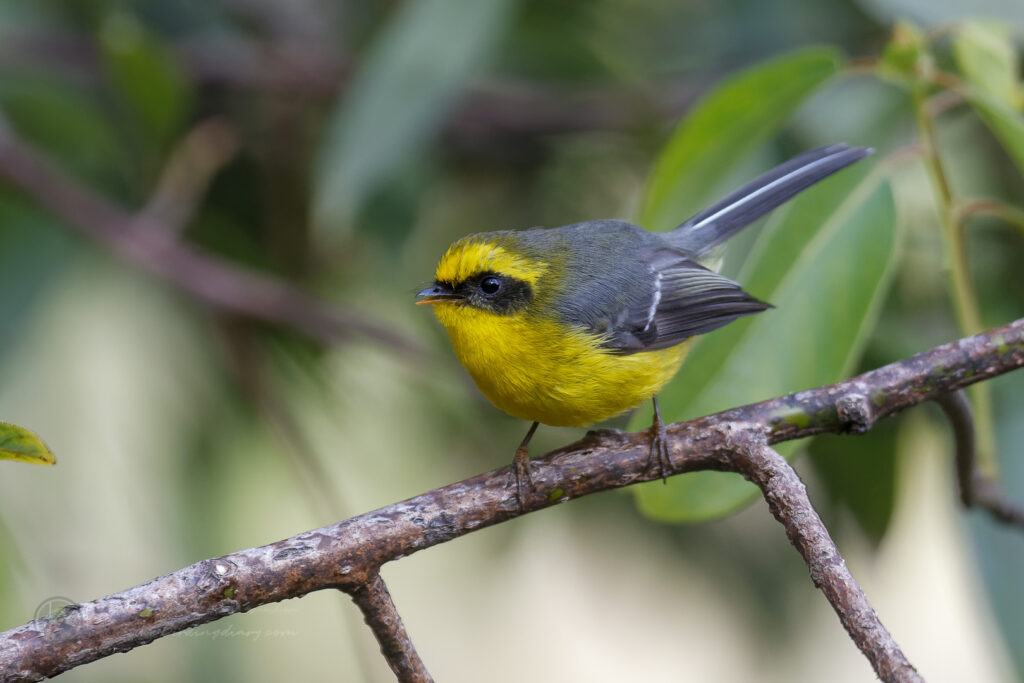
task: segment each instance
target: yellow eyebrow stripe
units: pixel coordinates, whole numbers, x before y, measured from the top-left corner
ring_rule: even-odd
[[[437,268],[435,276],[438,282],[459,283],[476,274],[488,271],[499,273],[533,284],[548,270],[548,263],[519,256],[494,243],[468,239],[459,241],[452,245],[442,257]]]

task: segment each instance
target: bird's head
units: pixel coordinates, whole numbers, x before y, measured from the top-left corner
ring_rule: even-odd
[[[438,315],[447,325],[446,318],[466,309],[494,315],[508,316],[521,312],[536,299],[539,280],[550,268],[550,264],[533,250],[525,249],[519,232],[494,232],[471,235],[454,243],[441,258],[437,268],[433,285],[418,293],[416,304],[433,304]]]

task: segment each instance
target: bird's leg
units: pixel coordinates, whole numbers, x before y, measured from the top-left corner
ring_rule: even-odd
[[[650,452],[647,467],[651,471],[656,465],[663,481],[667,483],[667,477],[672,473],[673,467],[669,453],[667,432],[664,424],[661,419],[657,396],[653,397],[654,416],[650,430]]]
[[[534,421],[515,453],[513,464],[513,475],[515,479],[516,491],[519,502],[520,510],[524,507],[525,500],[524,493],[524,483],[531,491],[533,487],[532,478],[530,474],[530,458],[528,448],[529,443],[540,423]]]

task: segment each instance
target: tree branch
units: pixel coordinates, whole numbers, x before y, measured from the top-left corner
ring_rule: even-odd
[[[519,505],[507,466],[393,505],[268,545],[206,560],[122,592],[90,602],[70,606],[52,618],[36,620],[0,634],[0,681],[39,680],[118,652],[126,651],[168,634],[263,605],[330,587],[356,593],[372,583],[382,564],[518,516],[587,495],[659,478],[661,473],[648,471],[649,443],[647,432],[628,434],[604,430],[535,460],[533,480],[537,493]],[[763,446],[826,432],[858,433],[907,408],[1024,365],[1024,323],[1024,318],[985,333],[944,345],[843,382],[765,401],[667,427],[673,474],[699,470],[738,471],[771,492],[767,501],[807,560],[812,575],[851,634],[858,630],[866,637],[857,643],[867,652],[878,675],[887,681],[914,680],[914,673],[855,590],[837,554],[816,555],[824,540],[817,525],[789,507],[798,493],[789,473],[779,479],[780,463]],[[759,440],[756,448],[738,448],[733,435],[744,431]]]
[[[939,395],[936,400],[949,420],[953,429],[955,444],[955,461],[958,484],[963,505],[968,508],[977,507],[985,510],[998,521],[1024,529],[1024,510],[1005,499],[995,482],[984,474],[976,465],[975,429],[969,402],[960,391]]]
[[[348,592],[363,614],[366,622],[373,632],[381,646],[381,651],[400,683],[433,683],[433,680],[415,650],[383,580],[376,571],[369,576],[367,583]]]
[[[807,563],[814,586],[822,590],[854,642],[870,661],[879,678],[885,681],[923,681],[882,624],[859,585],[853,577],[819,516],[808,499],[805,486],[787,461],[767,445],[762,432],[755,428],[737,432],[728,436],[729,450],[735,457],[735,469],[760,488],[774,517],[785,527],[789,539]]]
[[[174,230],[155,222],[149,213],[132,214],[55,167],[36,150],[16,137],[15,133],[0,119],[0,175],[66,224],[109,248],[124,260],[165,280],[204,304],[227,313],[291,328],[323,344],[333,344],[346,337],[361,336],[407,354],[423,354],[420,346],[389,328],[356,311],[315,299],[283,280],[215,257],[178,240]]]

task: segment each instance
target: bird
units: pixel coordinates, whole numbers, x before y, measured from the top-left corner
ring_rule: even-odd
[[[654,406],[648,471],[657,466],[663,481],[672,472],[666,436],[656,394],[675,375],[684,360],[692,338],[772,307],[706,265],[727,239],[808,187],[871,154],[870,148],[839,144],[807,151],[766,172],[666,233],[654,233],[620,219],[591,220],[558,227],[473,233],[452,243],[436,266],[434,283],[416,294],[416,304],[430,305],[449,336],[456,355],[485,397],[503,412],[533,423],[514,455],[512,471],[521,508],[532,485],[528,445],[539,425],[584,426],[614,417],[650,399]]]

